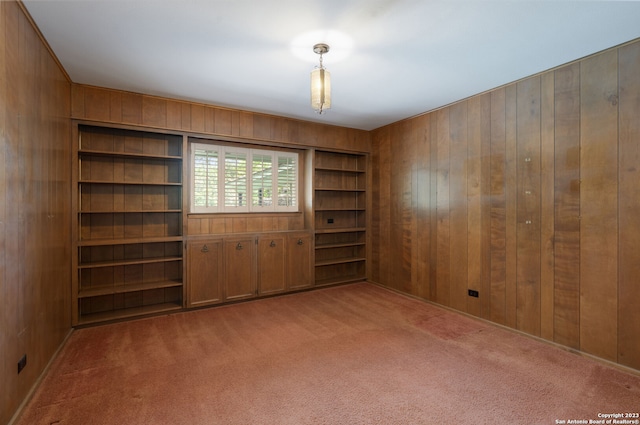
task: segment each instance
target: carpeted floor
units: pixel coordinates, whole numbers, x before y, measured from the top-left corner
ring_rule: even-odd
[[[599,420],[599,414],[634,413],[640,411],[640,377],[482,322],[363,283],[221,307],[77,330],[73,333],[17,423],[21,425],[50,424],[376,424],[554,424],[570,420]]]

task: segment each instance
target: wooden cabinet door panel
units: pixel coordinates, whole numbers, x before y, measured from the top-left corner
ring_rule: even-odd
[[[288,289],[297,289],[311,286],[313,282],[312,273],[312,266],[313,262],[312,258],[313,252],[310,233],[300,233],[298,234],[292,234],[288,236],[287,251],[287,268],[288,272],[287,281],[287,285]]]
[[[187,283],[189,298],[189,307],[218,303],[224,300],[221,282],[223,266],[223,261],[222,240],[208,240],[206,241],[194,241],[188,243],[188,258]]]
[[[233,300],[254,297],[256,293],[255,239],[250,237],[248,238],[232,238],[224,240],[225,276],[225,294],[227,300]]]
[[[258,285],[259,294],[263,295],[282,292],[286,289],[285,262],[285,251],[286,237],[279,235],[262,235],[258,241]]]

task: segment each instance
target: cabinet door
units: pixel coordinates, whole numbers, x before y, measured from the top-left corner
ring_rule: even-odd
[[[223,296],[221,280],[222,276],[223,263],[222,240],[209,240],[205,241],[192,241],[187,244],[188,266],[187,272],[188,306],[191,307],[217,303],[223,301]]]
[[[281,235],[271,235],[267,234],[259,237],[258,242],[258,289],[260,295],[272,294],[284,291],[286,287],[285,266],[285,250],[286,238]]]
[[[287,247],[287,269],[288,273],[287,280],[287,285],[288,289],[297,289],[311,286],[313,282],[312,270],[312,258],[313,252],[311,240],[311,235],[308,233],[296,233],[288,236]]]
[[[226,300],[233,300],[254,297],[256,294],[256,275],[255,238],[232,238],[224,240],[225,276],[225,290]]]

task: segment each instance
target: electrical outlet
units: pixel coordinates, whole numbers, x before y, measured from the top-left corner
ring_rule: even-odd
[[[18,374],[23,370],[27,363],[27,358],[26,354],[24,354],[18,363]]]
[[[468,293],[469,296],[478,298],[479,296],[479,292],[475,290],[470,289],[469,288]]]

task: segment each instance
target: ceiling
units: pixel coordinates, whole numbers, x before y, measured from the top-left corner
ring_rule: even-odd
[[[73,82],[143,93],[369,130],[439,107],[640,37],[640,1],[592,1],[458,0],[154,0],[22,0]],[[322,41],[332,48],[324,57],[324,65],[332,74],[332,108],[323,115],[314,114],[309,105],[309,73],[319,61],[311,46]]]

